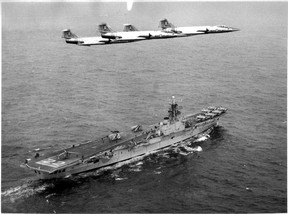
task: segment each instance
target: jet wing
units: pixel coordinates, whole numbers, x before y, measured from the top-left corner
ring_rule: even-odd
[[[106,33],[108,34],[101,34],[102,39],[103,38],[110,39],[120,39],[123,37],[112,34],[108,33],[110,34]]]
[[[143,40],[146,38],[141,37],[139,32],[137,31],[131,32],[133,31],[128,31],[130,32],[125,32],[109,33],[101,34],[101,37],[105,39],[109,39],[111,43],[131,42]]]
[[[123,37],[119,40],[128,41],[135,41],[144,40],[146,39],[140,36],[136,36],[138,37]]]
[[[76,43],[80,46],[85,46],[98,45],[102,45],[108,43],[109,43],[109,39],[105,39],[104,37],[104,39],[101,37],[85,37],[87,38],[83,37],[85,38],[79,38],[78,43]]]
[[[129,42],[134,42],[139,41],[147,39],[143,37],[121,37],[123,38],[118,38],[116,39],[111,41],[113,44],[113,42],[117,43],[115,42],[119,43],[124,42],[122,43]]]
[[[176,35],[174,32],[158,31],[152,31],[148,33],[147,33],[144,35],[141,36],[147,39],[158,39],[173,38],[177,37],[177,33]]]

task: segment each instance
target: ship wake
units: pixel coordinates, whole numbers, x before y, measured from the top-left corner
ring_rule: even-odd
[[[111,171],[110,176],[113,179],[117,181],[124,181],[128,179],[128,176],[124,174],[120,176],[122,170],[120,167],[127,166],[128,172],[141,172],[145,163],[145,159],[148,155],[150,159],[153,163],[154,155],[159,158],[169,159],[174,155],[179,156],[177,155],[186,156],[193,153],[202,152],[203,150],[199,143],[202,143],[210,138],[210,134],[213,129],[210,129],[196,137],[174,144],[169,147],[159,150],[121,162],[111,166],[104,167],[100,169],[78,174],[64,179],[64,180],[77,181],[76,184],[80,180],[89,177],[96,177],[101,176],[108,171]],[[17,200],[25,198],[32,196],[36,194],[45,194],[46,191],[50,192],[49,197],[51,197],[55,194],[53,192],[51,196],[51,190],[55,189],[55,182],[36,181],[33,180],[25,184],[15,187],[9,189],[1,193],[3,201],[10,201],[10,203],[14,203]],[[153,174],[161,174],[161,171],[158,166],[157,170],[154,169]]]
[[[51,183],[44,183],[40,184],[40,183],[36,181],[31,183],[21,185],[16,187],[13,187],[5,191],[1,192],[2,200],[5,201],[9,201],[10,203],[14,203],[15,201],[23,198],[27,198],[35,194],[38,194],[44,192],[48,187],[52,185]]]

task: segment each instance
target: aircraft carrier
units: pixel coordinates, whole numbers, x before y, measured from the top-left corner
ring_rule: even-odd
[[[175,97],[172,97],[168,112],[168,116],[162,121],[152,125],[145,129],[140,125],[133,126],[129,135],[125,137],[121,137],[121,133],[116,131],[106,136],[93,141],[77,144],[64,149],[42,153],[38,151],[30,158],[25,160],[21,166],[34,171],[38,178],[42,179],[63,178],[68,176],[117,164],[130,160],[131,162],[136,159],[175,145],[180,144],[187,140],[195,138],[208,130],[218,125],[219,118],[225,114],[228,109],[218,106],[211,106],[196,113],[185,116],[182,116],[180,111],[182,107],[176,103]]]

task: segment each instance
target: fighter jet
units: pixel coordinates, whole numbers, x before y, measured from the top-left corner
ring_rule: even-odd
[[[152,31],[138,31],[136,27],[130,24],[124,24],[124,32],[134,32],[138,34],[139,34],[140,37],[143,37],[147,39],[157,39],[174,38],[178,36],[174,33],[176,32],[166,32],[162,30]]]
[[[101,35],[97,37],[79,37],[73,33],[72,33],[70,29],[66,29],[62,31],[62,38],[65,38],[66,43],[75,44],[81,46],[102,45],[120,43],[126,43],[146,40],[149,39],[161,39],[182,37],[205,34],[214,33],[220,33],[238,31],[239,29],[223,26],[225,25],[209,26],[203,26],[181,27],[176,27],[166,19],[161,19],[160,24],[161,30],[151,31],[140,31],[134,26],[130,24],[125,24],[122,32],[115,32],[105,23],[98,25],[98,29]]]
[[[140,31],[134,26],[130,24],[124,24],[124,28],[122,32],[116,32],[111,29],[106,23],[103,23],[98,26],[98,28],[102,38],[120,41],[121,42],[130,42],[141,41],[147,39],[156,39],[160,38],[162,39],[167,38],[171,38],[176,37],[175,33],[174,32],[154,31]]]
[[[177,33],[179,37],[182,36],[189,36],[202,34],[219,33],[225,33],[230,32],[239,31],[239,29],[225,26],[226,25],[207,26],[201,26],[181,27],[177,27],[175,26],[166,19],[162,19],[160,22],[160,26],[164,32],[172,32]]]
[[[137,28],[130,24],[124,24],[124,29],[120,32],[116,32],[111,29],[105,22],[97,26],[101,36],[95,37],[78,37],[76,34],[72,33],[70,29],[66,29],[62,31],[62,38],[65,38],[66,43],[71,44],[75,44],[81,46],[101,45],[121,43],[126,43],[140,41],[148,39],[158,39],[171,38],[176,37],[175,32],[166,32],[158,30],[159,31],[138,31]]]
[[[99,45],[109,44],[112,42],[108,39],[107,39],[100,37],[78,37],[76,34],[72,33],[70,29],[66,29],[62,31],[62,38],[65,38],[66,43],[71,44],[75,44],[80,46],[84,46]]]
[[[95,37],[78,37],[76,34],[72,33],[70,29],[66,29],[62,31],[62,38],[65,38],[66,43],[71,44],[75,44],[81,46],[102,45],[111,44],[122,43],[133,42],[142,40],[146,39],[145,37],[141,37],[137,38],[135,35],[127,33],[127,35],[123,35],[122,32],[120,32],[112,33],[111,29],[107,26],[103,27],[105,30],[105,34],[101,26],[101,36]],[[100,26],[99,24],[99,28],[100,30]],[[106,34],[106,32],[110,32]]]

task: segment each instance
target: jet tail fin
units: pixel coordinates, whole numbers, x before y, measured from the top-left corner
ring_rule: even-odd
[[[161,27],[163,30],[167,28],[172,28],[172,29],[176,27],[171,23],[165,18],[165,19],[160,20],[159,27]]]
[[[98,29],[101,34],[104,34],[109,32],[113,32],[113,30],[105,23],[101,23],[103,24],[98,25]]]
[[[125,32],[138,31],[138,29],[134,26],[130,24],[125,24],[124,27],[123,31]]]
[[[72,33],[70,29],[66,29],[62,31],[62,38],[69,39],[74,38],[78,38],[78,36],[76,34]]]

